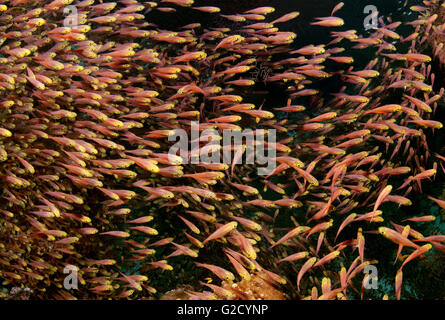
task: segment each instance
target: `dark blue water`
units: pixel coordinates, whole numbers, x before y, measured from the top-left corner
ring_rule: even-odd
[[[339,1],[337,0],[313,0],[309,1],[305,0],[196,0],[194,6],[217,6],[221,8],[221,13],[226,14],[233,14],[243,12],[250,9],[262,6],[272,6],[277,10],[267,16],[274,19],[292,11],[297,11],[301,13],[298,18],[287,23],[279,24],[280,29],[291,30],[298,34],[298,38],[297,42],[302,44],[306,43],[323,42],[329,39],[329,28],[309,28],[309,23],[316,17],[320,17],[329,16],[332,10]],[[421,1],[405,0],[344,0],[345,6],[335,14],[344,19],[345,23],[344,30],[355,29],[360,34],[366,33],[363,23],[368,14],[364,12],[364,8],[369,5],[373,5],[378,9],[380,17],[391,17],[395,21],[405,21],[410,19],[410,14],[407,9],[410,5],[419,3]],[[218,14],[207,14],[188,8],[179,8],[175,14],[167,13],[162,13],[156,10],[153,11],[147,15],[149,21],[157,24],[158,26],[173,29],[190,23],[199,22],[205,27],[215,26],[215,22],[220,23],[232,24],[232,22],[218,18]],[[408,1],[408,6],[404,5]]]

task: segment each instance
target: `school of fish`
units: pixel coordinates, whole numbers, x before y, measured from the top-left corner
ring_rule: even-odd
[[[395,260],[394,288],[382,298],[403,298],[403,269],[432,250],[445,251],[445,235],[425,235],[416,230],[417,224],[435,221],[435,216],[414,216],[394,221],[385,217],[385,202],[411,206],[409,196],[418,193],[439,174],[444,174],[445,152],[432,152],[427,140],[443,127],[434,114],[444,101],[431,63],[440,58],[444,43],[438,40],[445,30],[444,2],[428,0],[410,8],[419,18],[405,23],[380,19],[379,27],[366,36],[342,27],[348,23],[335,15],[344,7],[340,2],[330,16],[317,18],[311,24],[313,28],[324,28],[331,37],[331,42],[298,47],[297,34],[279,29],[280,24],[297,19],[298,11],[277,17],[274,7],[261,7],[228,16],[215,6],[197,6],[193,0],[177,0],[104,2],[96,0],[0,0],[0,278],[2,288],[30,288],[35,299],[138,299],[156,296],[155,279],[181,276],[180,261],[190,261],[203,278],[189,280],[197,287],[185,291],[191,299],[250,299],[250,295],[231,284],[259,277],[291,298],[344,300],[363,295],[369,276],[362,271],[369,265],[378,265],[378,258],[366,252],[371,240],[393,249]],[[199,121],[199,130],[251,130],[256,137],[276,129],[277,143],[265,143],[266,150],[276,150],[276,168],[266,176],[257,175],[257,165],[204,163],[190,164],[181,157],[168,156],[176,129],[191,130],[191,121]],[[177,10],[190,10],[229,21],[231,27],[203,27],[198,21],[173,31],[162,29],[145,17],[155,11],[173,17]],[[254,103],[257,85],[282,87],[287,103],[273,106]],[[222,151],[225,147],[209,147],[215,135],[200,135],[197,149],[191,150],[188,157]],[[353,50],[371,49],[375,54],[363,69],[355,66]],[[66,266],[78,267],[78,290],[65,290]],[[318,84],[330,78],[341,84],[338,92],[325,94]],[[242,158],[249,146],[245,144],[230,146],[235,158]],[[435,33],[432,56],[420,51]],[[260,65],[269,71],[261,80],[253,74]],[[445,201],[430,196],[431,202],[445,209]],[[411,34],[403,38],[397,30],[410,27]]]

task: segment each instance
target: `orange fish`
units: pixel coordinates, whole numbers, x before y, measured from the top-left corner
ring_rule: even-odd
[[[234,230],[237,227],[238,223],[236,222],[230,222],[220,227],[203,241],[204,246],[208,241],[215,240],[223,237],[227,234]]]

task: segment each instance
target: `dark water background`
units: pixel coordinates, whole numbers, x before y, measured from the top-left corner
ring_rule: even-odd
[[[223,14],[232,14],[241,13],[251,9],[263,6],[272,6],[277,10],[267,16],[267,22],[293,11],[297,11],[301,14],[295,19],[278,25],[281,31],[291,31],[296,33],[297,37],[292,45],[295,49],[311,44],[328,44],[332,39],[330,35],[331,28],[320,27],[310,25],[314,18],[329,16],[339,0],[203,0],[195,0],[194,6],[215,6],[220,7]],[[411,20],[415,17],[408,9],[410,4],[418,3],[414,0],[344,0],[345,6],[334,15],[342,18],[345,22],[344,26],[336,28],[335,31],[356,30],[358,35],[368,36],[373,30],[367,31],[364,26],[364,22],[369,13],[364,13],[364,8],[369,5],[373,5],[378,9],[380,18],[385,19],[391,17],[392,21],[406,21]],[[161,29],[174,30],[188,24],[199,22],[203,28],[220,27],[236,28],[245,24],[230,21],[215,14],[204,13],[188,8],[180,8],[173,6],[177,9],[172,20],[173,14],[153,10],[147,14],[147,20],[158,25]],[[274,83],[264,87],[256,88],[269,92],[264,109],[286,104],[286,97]],[[372,48],[362,50],[352,49],[354,60],[355,69],[363,68],[375,55]],[[319,88],[322,94],[327,97],[330,93],[339,91],[342,83],[334,78],[330,78],[319,82]],[[328,61],[326,63],[337,68],[341,65]],[[403,27],[396,30],[403,35]],[[262,101],[251,101],[260,105]],[[348,45],[343,40],[342,45]],[[344,48],[351,51],[350,47]]]

